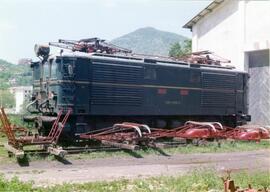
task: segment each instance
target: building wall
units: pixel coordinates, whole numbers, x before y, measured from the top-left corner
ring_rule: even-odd
[[[30,86],[23,86],[19,87],[14,87],[10,88],[11,93],[14,94],[15,98],[16,105],[15,108],[15,113],[17,114],[21,112],[22,110],[23,104],[26,99],[28,99],[32,92],[32,87]]]
[[[23,90],[19,90],[15,91],[15,100],[16,102],[15,113],[19,113],[21,110],[24,100],[24,94]]]
[[[226,0],[218,7],[208,14],[192,27],[193,35],[192,50],[195,51],[207,50],[214,51],[216,54],[232,61],[232,63],[237,69],[244,70],[247,63],[247,59],[246,52],[270,48],[270,21],[269,23],[270,13],[269,9],[270,5],[270,1],[247,1]]]
[[[244,50],[247,51],[260,50],[265,49],[269,49],[270,47],[270,21],[269,23],[270,14],[269,10],[270,6],[270,1],[247,1],[245,5],[246,9],[245,10],[246,17],[245,18],[245,41]]]

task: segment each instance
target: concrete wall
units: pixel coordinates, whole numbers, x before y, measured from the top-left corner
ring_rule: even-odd
[[[249,113],[252,117],[252,122],[257,124],[266,125],[270,125],[270,73],[270,69],[269,62],[270,58],[269,50],[263,50],[259,51],[248,52],[249,62],[249,68],[248,70],[250,75],[249,84]]]

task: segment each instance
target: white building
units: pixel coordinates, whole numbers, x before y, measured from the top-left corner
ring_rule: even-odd
[[[254,123],[266,124],[270,125],[270,69],[269,65],[270,57],[269,51],[270,45],[270,1],[244,0],[214,0],[214,1],[183,26],[192,30],[192,50],[193,52],[205,50],[213,51],[218,55],[230,60],[237,69],[249,71],[251,77],[249,83],[249,112],[251,115]]]
[[[32,90],[32,86],[21,86],[17,87],[11,87],[10,90],[13,95],[14,93],[16,105],[15,109],[15,113],[17,114],[21,112],[22,110],[23,105],[25,100],[26,100],[31,96]]]

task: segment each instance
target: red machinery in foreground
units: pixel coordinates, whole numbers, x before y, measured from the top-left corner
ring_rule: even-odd
[[[47,148],[48,152],[55,155],[64,156],[65,152],[65,151],[60,148],[56,148],[56,145],[58,141],[60,135],[71,113],[71,109],[68,110],[63,118],[62,119],[63,110],[60,111],[50,131],[49,135],[45,137],[37,135],[27,136],[21,136],[17,137],[13,128],[4,110],[4,108],[0,108],[0,120],[2,124],[3,131],[6,135],[8,140],[8,142],[5,146],[6,149],[10,152],[14,154],[19,158],[24,156],[23,147],[27,145],[42,145]]]
[[[121,148],[126,149],[133,150],[138,149],[138,145],[141,144],[145,144],[149,142],[151,135],[151,130],[147,125],[141,124],[131,123],[126,122],[119,124],[115,124],[111,127],[105,128],[106,129],[101,129],[82,134],[80,134],[80,138],[83,139],[90,139],[99,141],[103,144]]]
[[[255,141],[259,141],[262,139],[269,139],[269,130],[268,130],[265,128],[260,126],[250,125],[246,125],[244,126],[240,126],[236,128],[226,132],[226,134],[225,132],[226,138],[237,140]]]
[[[99,141],[103,144],[119,148],[131,150],[136,150],[141,145],[156,147],[155,141],[162,138],[178,138],[188,140],[198,140],[196,141],[211,139],[211,140],[218,139],[226,139],[248,141],[259,141],[262,139],[269,139],[270,137],[269,130],[263,127],[250,125],[241,126],[234,128],[224,126],[218,122],[202,122],[188,121],[182,126],[171,129],[163,129],[151,128],[147,125],[127,122],[115,124],[111,127],[91,131],[87,133],[79,134],[79,137],[82,139]],[[63,116],[64,111],[61,109],[47,137],[37,135],[29,136],[25,135],[21,136],[16,136],[16,131],[20,130],[25,132],[26,128],[15,129],[16,127],[12,126],[7,117],[3,108],[0,108],[0,120],[2,123],[2,128],[8,139],[8,142],[5,146],[8,151],[13,153],[18,157],[24,156],[23,147],[27,145],[41,145],[51,154],[63,157],[67,152],[56,146],[62,131],[72,111],[68,109]]]
[[[80,139],[86,139],[99,141],[103,144],[131,150],[137,149],[140,144],[153,146],[153,141],[162,138],[181,138],[189,140],[197,139],[201,140],[212,139],[227,139],[247,141],[259,141],[262,139],[269,139],[270,137],[269,131],[265,128],[258,126],[241,126],[234,128],[222,126],[219,122],[202,122],[188,121],[184,125],[170,130],[166,129],[162,129],[150,128],[146,125],[126,122],[121,124],[115,124],[114,126],[103,129],[82,134],[80,134]]]

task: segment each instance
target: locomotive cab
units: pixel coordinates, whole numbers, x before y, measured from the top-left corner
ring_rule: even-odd
[[[74,65],[73,61],[62,58],[53,57],[49,57],[46,61],[42,60],[38,62],[32,62],[31,66],[33,73],[33,92],[31,100],[26,109],[31,113],[37,115],[34,119],[35,124],[41,133],[46,135],[47,132],[50,128],[60,110],[68,111],[66,109],[72,109],[74,104],[70,98],[73,98],[74,93],[71,91],[75,89],[74,85],[73,87],[69,86],[65,88],[64,83],[66,81],[71,83],[74,79]],[[69,129],[69,124],[68,122],[65,129]],[[27,121],[31,120],[25,119]]]

